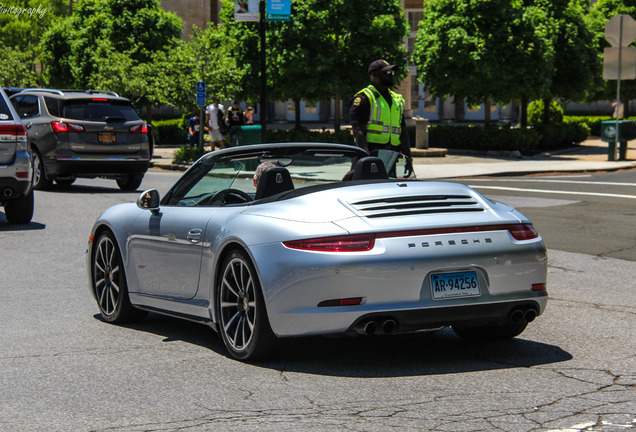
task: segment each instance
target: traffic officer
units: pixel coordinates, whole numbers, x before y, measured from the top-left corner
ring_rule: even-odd
[[[355,141],[357,145],[370,153],[381,149],[397,151],[405,155],[407,159],[405,169],[405,177],[412,175],[413,169],[409,138],[406,129],[404,114],[405,101],[401,95],[391,90],[394,84],[394,65],[390,65],[386,60],[376,60],[369,65],[368,72],[370,76],[371,85],[358,92],[353,98],[350,109],[350,120]]]

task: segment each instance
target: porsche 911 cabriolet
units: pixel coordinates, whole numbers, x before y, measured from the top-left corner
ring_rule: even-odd
[[[547,307],[547,255],[543,240],[526,217],[506,204],[490,201],[471,188],[458,183],[399,178],[401,156],[389,151],[373,157],[357,147],[337,144],[297,143],[239,146],[208,153],[192,165],[162,198],[156,188],[142,192],[136,203],[118,204],[106,210],[97,220],[90,234],[87,255],[90,289],[105,322],[120,323],[141,318],[149,311],[206,323],[219,333],[231,356],[244,361],[268,356],[279,338],[310,335],[382,335],[424,331],[450,326],[463,339],[503,339],[516,337]]]

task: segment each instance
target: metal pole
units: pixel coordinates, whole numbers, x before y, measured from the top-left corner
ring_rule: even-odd
[[[619,51],[618,56],[618,64],[617,85],[616,118],[616,122],[615,126],[616,130],[615,139],[615,147],[613,156],[611,160],[616,160],[616,156],[615,152],[618,150],[620,143],[620,125],[619,121],[620,107],[620,96],[621,82],[622,54],[622,44],[623,22],[623,17],[621,14],[619,22],[619,42],[618,47]]]
[[[261,77],[260,82],[261,86],[260,105],[261,135],[261,143],[267,143],[267,99],[266,88],[267,84],[266,63],[266,5],[265,0],[259,0],[259,7],[260,17],[259,24],[260,46],[260,61]]]

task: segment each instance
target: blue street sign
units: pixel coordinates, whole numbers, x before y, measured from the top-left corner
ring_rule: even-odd
[[[206,105],[206,83],[201,81],[198,81],[196,87],[196,101],[197,105],[202,106]]]

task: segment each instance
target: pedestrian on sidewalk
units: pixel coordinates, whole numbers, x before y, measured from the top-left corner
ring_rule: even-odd
[[[198,146],[200,129],[200,119],[198,114],[195,115],[189,119],[188,128],[188,135],[189,143],[190,147],[194,147]]]
[[[405,100],[401,95],[391,90],[394,85],[394,66],[383,60],[376,60],[370,64],[368,69],[371,85],[359,91],[353,98],[350,108],[350,120],[356,145],[371,154],[380,150],[389,150],[402,153],[407,158],[404,177],[410,177],[413,172],[411,150],[404,117]]]
[[[213,150],[218,140],[220,148],[226,148],[225,135],[228,132],[224,117],[224,110],[223,105],[220,104],[218,98],[214,98],[213,103],[207,106],[206,111],[206,123],[208,126],[208,130],[211,140],[211,150]]]

